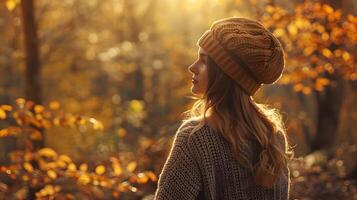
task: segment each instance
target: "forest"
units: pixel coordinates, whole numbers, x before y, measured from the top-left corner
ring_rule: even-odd
[[[307,200],[357,199],[357,67],[356,63],[357,47],[357,2],[352,0],[244,0],[61,0],[1,0],[0,8],[0,200],[31,199],[85,200],[94,199],[149,200],[153,199],[160,173],[171,148],[175,133],[182,121],[184,111],[192,108],[191,75],[187,69],[197,58],[197,40],[213,21],[226,17],[235,16],[249,17],[258,20],[274,34],[283,45],[286,55],[286,66],[282,76],[276,84],[263,86],[254,97],[257,102],[267,104],[281,111],[287,130],[288,141],[294,148],[294,158],[289,164],[291,182],[290,199]]]

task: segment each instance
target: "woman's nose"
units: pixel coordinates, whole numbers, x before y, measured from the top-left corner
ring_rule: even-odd
[[[197,72],[195,68],[195,62],[188,67],[188,71],[189,71],[194,74],[198,73]]]

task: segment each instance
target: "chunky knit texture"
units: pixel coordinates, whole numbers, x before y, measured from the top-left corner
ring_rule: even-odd
[[[211,26],[199,39],[197,43],[200,47],[204,49],[207,53],[223,71],[235,81],[244,91],[250,95],[254,95],[261,86],[263,84],[272,84],[280,78],[285,65],[284,54],[282,46],[277,38],[260,23],[258,21],[251,19],[236,17],[231,17],[215,21]]]
[[[158,181],[158,187],[155,194],[155,200],[191,200],[195,199],[216,200],[287,200],[289,196],[290,174],[288,167],[285,168],[282,174],[278,177],[276,182],[271,189],[264,188],[255,184],[253,172],[234,161],[229,144],[220,133],[219,134],[209,126],[205,125],[190,136],[191,127],[196,123],[190,122],[184,122],[177,131],[173,144]],[[252,163],[257,162],[257,154],[259,150],[259,144],[253,141],[249,141],[252,148],[251,155]]]

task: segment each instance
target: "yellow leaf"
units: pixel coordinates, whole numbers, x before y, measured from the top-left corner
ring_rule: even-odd
[[[70,163],[67,168],[69,170],[67,171],[72,171],[73,172],[77,170],[77,168],[75,164],[74,163]]]
[[[276,28],[278,29],[275,29],[273,33],[276,37],[280,37],[284,35],[285,35],[285,30],[281,28]]]
[[[329,34],[325,32],[325,33],[322,34],[322,39],[323,41],[327,41],[329,38]]]
[[[345,51],[344,53],[343,51],[342,57],[344,61],[348,61],[350,58],[350,54],[349,53]]]
[[[307,46],[309,47],[304,48],[303,53],[305,56],[308,56],[312,54],[316,49],[316,48],[312,46]]]
[[[134,161],[130,162],[127,166],[127,171],[132,172],[136,169],[137,165],[138,164]]]
[[[60,187],[58,186],[49,185],[45,185],[45,187],[40,190],[40,191],[36,193],[36,197],[38,197],[41,198],[39,197],[53,196],[55,193],[60,191]],[[43,199],[42,197],[41,199]]]
[[[124,192],[128,190],[130,186],[129,182],[125,181],[121,183],[120,183],[118,187],[119,191]]]
[[[1,105],[1,107],[0,108],[4,110],[5,111],[10,111],[14,108],[10,105]]]
[[[103,124],[101,122],[97,121],[97,122],[93,124],[94,131],[95,130],[103,130],[104,128]]]
[[[294,36],[297,35],[298,31],[297,27],[293,24],[289,24],[291,25],[288,25],[288,30],[290,34]]]
[[[150,171],[145,173],[147,174],[147,176],[152,180],[150,181],[154,181],[154,182],[158,180],[157,176],[152,172]]]
[[[60,155],[58,159],[63,161],[67,163],[71,163],[72,161],[70,157],[66,155]]]
[[[335,51],[334,49],[334,53],[335,57],[340,57],[342,55],[342,51],[340,49],[336,49]]]
[[[8,130],[9,129],[4,128],[6,129],[1,129],[0,132],[0,137],[5,137],[9,135]]]
[[[49,162],[47,163],[46,164],[46,169],[53,169],[57,167],[57,163],[55,162]]]
[[[6,3],[6,8],[10,11],[14,10],[14,9],[16,6],[20,1],[21,0],[7,0]]]
[[[58,160],[57,159],[56,164],[58,167],[63,169],[66,168],[67,165],[66,162],[65,162],[62,160]]]
[[[79,178],[78,179],[78,183],[85,185],[89,183],[90,183],[91,179],[88,174],[81,174]]]
[[[24,156],[23,157],[25,161],[29,161],[33,159],[34,157],[33,153],[31,152],[25,152]]]
[[[274,7],[270,5],[269,5],[265,7],[265,11],[268,13],[273,13],[274,11]]]
[[[134,193],[138,191],[138,189],[136,187],[132,186],[131,186],[128,188],[132,191],[130,192],[134,192]]]
[[[124,128],[121,128],[117,129],[117,135],[121,138],[125,137],[127,133],[125,129]]]
[[[17,106],[18,105],[22,105],[26,103],[26,100],[23,98],[17,98],[16,101]]]
[[[96,167],[95,172],[99,175],[100,175],[104,174],[106,170],[104,166],[102,165],[100,165]]]
[[[93,124],[93,129],[96,130],[103,130],[104,128],[103,124],[99,121],[94,118],[90,118],[89,121],[90,122]]]
[[[6,119],[6,115],[7,116],[5,111],[1,108],[0,109],[0,119]]]
[[[79,168],[80,170],[81,171],[86,172],[88,169],[88,165],[86,163],[82,163],[84,164],[81,164]]]
[[[34,109],[35,113],[42,113],[44,110],[44,106],[40,105],[35,105]]]
[[[318,78],[317,81],[319,84],[324,85],[328,85],[330,82],[330,80],[326,78]]]
[[[137,178],[138,176],[137,181],[138,183],[142,184],[146,183],[149,179],[149,177],[144,173],[138,173]]]
[[[279,81],[280,84],[284,85],[289,84],[291,80],[290,77],[291,76],[286,75],[284,76],[282,76]]]
[[[85,125],[86,123],[86,119],[84,117],[80,116],[79,116],[78,120],[78,124],[81,125]]]
[[[309,87],[304,87],[302,90],[302,92],[306,95],[311,94],[311,88]]]
[[[322,53],[325,57],[330,58],[332,55],[332,53],[329,49],[325,48],[322,50]]]
[[[132,100],[131,102],[130,100],[129,106],[133,112],[140,112],[142,111],[144,106],[143,105],[142,101],[136,100]]]
[[[61,124],[61,119],[59,117],[55,117],[53,120],[53,124],[56,126],[60,126]]]
[[[57,101],[51,101],[49,104],[50,109],[53,110],[58,110],[60,106],[59,102]]]
[[[121,175],[123,170],[122,169],[121,165],[118,163],[113,163],[112,166],[114,173],[114,175],[119,176]]]
[[[293,90],[297,92],[301,91],[304,87],[303,84],[299,83],[298,83],[294,85]]]
[[[323,10],[327,13],[329,14],[335,11],[334,10],[331,6],[330,6],[326,4],[322,6]]]
[[[51,127],[52,127],[51,121],[44,119],[42,121],[43,127],[45,127],[47,129]]]
[[[53,149],[49,148],[43,148],[39,150],[38,153],[41,157],[42,156],[50,158],[56,158],[57,156],[57,154]]]
[[[40,141],[38,140],[42,140],[42,136],[41,132],[40,132],[36,130],[31,130],[30,135],[29,133],[30,139]]]
[[[34,170],[32,165],[28,162],[25,162],[23,165],[24,169],[29,172],[33,172],[33,170]]]
[[[27,182],[28,180],[29,182],[29,177],[27,175],[23,175],[22,177],[23,181]]]
[[[0,137],[2,136],[15,135],[19,135],[17,134],[21,133],[21,128],[14,126],[10,126],[8,127],[0,130]],[[7,135],[2,135],[2,134],[6,134]]]
[[[55,171],[53,170],[49,170],[48,169],[47,174],[51,179],[56,179],[57,177],[57,175]]]

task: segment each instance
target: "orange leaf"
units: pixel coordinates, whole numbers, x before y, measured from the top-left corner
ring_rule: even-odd
[[[41,132],[33,129],[32,128],[29,134],[30,138],[33,140],[38,140],[36,141],[41,140],[42,140],[42,136]]]
[[[49,148],[44,148],[40,149],[37,153],[38,153],[38,155],[49,158],[53,158],[53,159],[57,158],[57,154],[53,149]]]
[[[6,111],[10,111],[14,108],[10,105],[1,105],[1,109],[2,109]]]
[[[101,175],[105,173],[106,169],[103,165],[100,165],[96,167],[95,172],[99,175]]]
[[[149,177],[144,173],[138,173],[137,178],[137,182],[141,184],[142,184],[146,183],[149,179]]]
[[[302,90],[302,92],[306,95],[311,94],[311,89],[312,88],[308,87],[305,86]]]
[[[70,163],[67,168],[69,170],[67,171],[72,171],[73,172],[77,170],[77,168],[75,164],[74,163]]]
[[[49,170],[48,169],[47,174],[51,179],[56,179],[57,177],[57,175],[55,171],[53,170]]]
[[[29,172],[33,172],[33,170],[34,170],[32,165],[28,162],[25,162],[23,165],[24,169]]]
[[[59,102],[57,101],[51,101],[49,104],[50,109],[53,110],[58,110],[60,106]]]
[[[86,163],[82,163],[84,164],[81,164],[79,168],[80,170],[81,171],[86,172],[88,169],[88,165]]]
[[[78,179],[78,183],[85,185],[89,183],[90,183],[91,179],[89,175],[87,174],[81,174]]]
[[[327,13],[329,14],[335,11],[334,10],[331,6],[330,6],[326,4],[322,6],[323,10]]]
[[[0,109],[0,119],[6,119],[7,116],[5,111],[1,108]]]
[[[136,169],[137,165],[138,164],[134,161],[130,162],[127,166],[127,171],[132,172]]]
[[[35,113],[42,113],[44,110],[45,109],[44,106],[40,105],[35,105],[34,109]]]
[[[153,172],[149,171],[150,172],[146,172],[147,176],[152,180],[150,181],[154,181],[154,182],[158,180],[157,177]]]
[[[293,90],[297,92],[301,91],[304,87],[303,84],[299,83],[298,83],[294,85]]]
[[[322,54],[326,57],[329,58],[333,55],[331,51],[329,49],[325,48],[322,50]]]
[[[119,176],[121,175],[123,171],[122,168],[119,163],[114,162],[112,165],[113,171],[114,169],[114,175]]]

